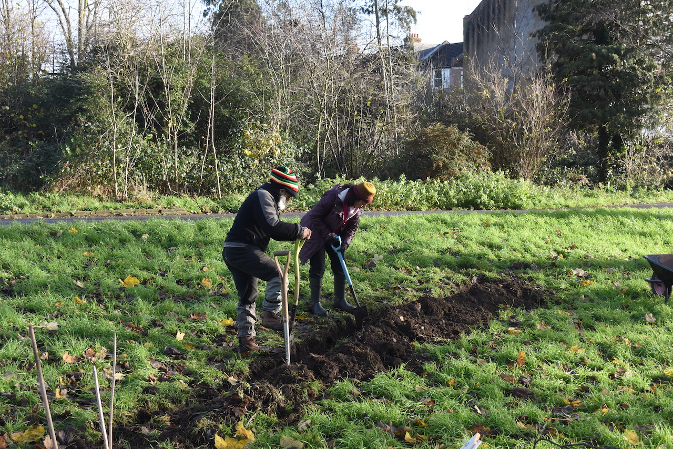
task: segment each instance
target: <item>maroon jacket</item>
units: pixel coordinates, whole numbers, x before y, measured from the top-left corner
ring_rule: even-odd
[[[311,238],[304,243],[299,255],[300,260],[302,264],[306,263],[319,249],[325,245],[332,233],[337,233],[341,238],[345,249],[348,247],[357,229],[363,209],[357,209],[354,215],[347,220],[342,227],[338,230],[343,221],[344,211],[344,204],[337,196],[348,188],[339,184],[326,192],[319,201],[308,213],[304,215],[300,222],[301,226],[309,227],[312,231]]]

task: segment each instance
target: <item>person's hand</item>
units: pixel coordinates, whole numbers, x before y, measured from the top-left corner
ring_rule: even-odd
[[[328,241],[331,246],[339,249],[340,248],[342,247],[341,240],[339,236],[334,234],[330,237],[329,237]]]
[[[311,235],[311,229],[307,227],[304,227],[303,230],[303,234],[301,238],[304,240],[306,240],[310,239]]]

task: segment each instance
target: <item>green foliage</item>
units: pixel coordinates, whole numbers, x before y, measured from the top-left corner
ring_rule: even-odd
[[[550,62],[554,78],[569,88],[571,93],[570,110],[572,128],[598,130],[598,170],[601,183],[610,178],[610,157],[618,157],[622,151],[623,141],[632,139],[646,127],[657,130],[661,123],[671,119],[662,116],[663,110],[672,110],[672,2],[667,1],[645,2],[634,0],[624,2],[577,0],[565,0],[556,2],[545,2],[536,7],[540,17],[548,23],[537,34],[540,40],[537,48],[543,61]],[[656,117],[661,117],[660,124],[653,123]],[[671,105],[664,108],[664,103]]]
[[[488,163],[490,156],[488,149],[472,140],[472,136],[468,133],[460,131],[456,125],[446,126],[438,123],[431,125],[420,131],[419,135],[408,144],[405,154],[396,161],[399,167],[405,167],[405,174],[407,178],[418,179],[434,178],[443,181],[448,181],[458,176],[462,173],[480,171],[489,168]]]

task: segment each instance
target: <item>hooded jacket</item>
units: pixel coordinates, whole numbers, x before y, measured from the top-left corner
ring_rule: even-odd
[[[248,245],[253,245],[266,252],[270,238],[279,241],[293,241],[302,237],[304,228],[299,224],[283,222],[280,218],[280,212],[277,204],[280,197],[279,187],[267,182],[253,192],[245,199],[236,215],[234,222],[226,237],[224,247],[240,247]]]
[[[336,185],[325,193],[319,201],[301,220],[300,224],[311,229],[312,233],[310,239],[305,242],[299,254],[300,261],[304,264],[325,244],[333,233],[341,237],[343,246],[346,250],[352,240],[359,225],[360,217],[363,213],[363,209],[358,208],[353,211],[353,215],[346,217],[346,222],[344,215],[345,211],[343,199],[341,194],[350,188],[340,185]]]

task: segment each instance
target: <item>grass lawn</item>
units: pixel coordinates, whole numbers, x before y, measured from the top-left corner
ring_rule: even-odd
[[[35,329],[55,426],[73,447],[101,447],[92,365],[98,369],[106,417],[108,410],[113,335],[117,334],[117,382],[115,396],[114,447],[196,448],[249,446],[254,447],[358,448],[371,447],[460,448],[476,431],[484,434],[482,447],[516,448],[583,447],[672,449],[673,299],[654,296],[644,279],[653,274],[643,255],[673,252],[673,209],[600,208],[520,213],[446,213],[392,217],[365,217],[347,256],[350,272],[360,298],[373,314],[427,297],[443,298],[456,294],[478,277],[492,283],[512,276],[553,291],[556,302],[530,311],[505,307],[485,326],[477,326],[460,337],[414,343],[415,349],[428,357],[422,374],[407,370],[405,364],[363,380],[344,378],[328,385],[318,381],[296,386],[307,393],[303,404],[289,404],[293,412],[277,416],[250,404],[240,410],[210,409],[176,418],[183,410],[196,410],[195,403],[212,400],[194,393],[205,386],[224,398],[243,397],[261,389],[248,375],[256,358],[234,352],[236,337],[230,324],[236,309],[236,291],[221,257],[221,246],[232,220],[166,220],[15,224],[0,227],[0,446],[33,448],[46,437],[46,422],[37,388],[37,373],[27,329],[30,323]],[[277,334],[259,327],[259,341],[275,349],[284,345]],[[302,269],[301,302],[309,296],[306,265]],[[271,389],[266,392],[284,403],[288,391]],[[291,242],[272,242],[269,250],[291,249]],[[316,326],[342,318],[336,314]],[[508,394],[521,387],[521,398]],[[328,274],[323,286],[332,286]]]

